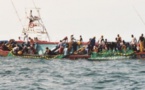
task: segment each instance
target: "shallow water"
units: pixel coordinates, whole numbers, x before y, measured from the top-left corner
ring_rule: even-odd
[[[0,57],[0,89],[3,90],[145,90],[145,61],[143,60],[122,60],[102,61],[97,61],[77,60],[58,60],[60,59],[54,60],[46,60],[34,59],[14,58],[10,58]]]

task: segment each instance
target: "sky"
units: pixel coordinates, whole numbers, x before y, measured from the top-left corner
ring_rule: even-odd
[[[69,36],[73,34],[76,39],[79,39],[79,36],[82,35],[84,41],[88,41],[90,37],[91,38],[95,36],[97,41],[99,39],[102,34],[106,40],[107,38],[109,42],[110,41],[114,41],[117,36],[119,33],[123,40],[127,41],[131,41],[131,34],[135,34],[133,35],[138,39],[141,34],[145,34],[145,23],[144,25],[145,17],[145,0],[4,0],[0,0],[0,28],[1,26],[0,33],[0,40],[5,40],[13,38],[14,39],[18,39],[19,36],[21,36],[22,28],[23,28],[21,23],[25,18],[26,20],[25,12],[25,8],[34,7],[33,1],[35,2],[36,7],[37,7],[41,8],[40,13],[45,26],[49,34],[50,40],[53,41],[58,41],[66,36],[71,37]],[[13,1],[15,8],[13,6],[11,1]]]

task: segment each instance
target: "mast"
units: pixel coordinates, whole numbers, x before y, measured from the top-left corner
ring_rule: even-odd
[[[134,2],[130,2],[133,9],[143,24],[145,27],[145,22],[142,17],[141,15],[137,10],[133,3]],[[128,1],[129,3],[129,0]]]
[[[24,27],[21,20],[16,8],[13,2],[13,0],[11,0],[12,5],[18,18],[18,19],[21,24],[21,25],[23,28],[24,30]]]
[[[27,18],[26,21],[25,25],[24,26],[18,14],[15,6],[12,0],[11,1],[11,2],[15,11],[16,14],[23,28],[22,33],[23,36],[25,32],[28,36],[29,37],[33,38],[33,39],[37,38],[38,40],[45,41],[50,41],[50,39],[47,31],[45,26],[44,25],[44,24],[40,15],[40,8],[37,8],[33,0],[33,3],[35,7],[33,8],[25,8],[25,13]]]
[[[43,25],[43,27],[46,33],[47,33],[47,37],[50,42],[50,38],[45,26],[42,20],[43,19],[40,19]],[[37,8],[35,3],[34,0],[32,0],[34,7]],[[37,10],[37,11],[39,15],[40,18],[41,16],[39,10]]]
[[[22,32],[23,35],[24,33],[28,34],[29,37],[33,38],[37,38],[42,41],[48,41],[49,40],[50,42],[48,33],[43,23],[41,18],[40,14],[39,10],[40,12],[40,8],[25,8],[26,18],[27,16],[27,21],[25,26]]]

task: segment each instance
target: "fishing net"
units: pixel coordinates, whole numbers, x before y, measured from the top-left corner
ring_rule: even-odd
[[[117,50],[116,51],[114,50],[104,50],[100,52],[92,52],[91,54],[91,58],[104,57],[109,57],[122,56],[132,56],[134,53],[134,51],[129,49],[125,50],[119,50],[121,51]]]

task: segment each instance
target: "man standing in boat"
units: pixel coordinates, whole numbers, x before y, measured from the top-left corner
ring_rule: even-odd
[[[140,35],[139,40],[140,52],[143,52],[144,50],[144,39],[145,39],[143,34],[141,34],[141,37]]]
[[[28,36],[25,32],[24,34],[24,41],[27,45],[28,43]]]
[[[64,41],[66,44],[68,41],[68,37],[66,37],[68,36],[64,37],[62,41]]]
[[[32,10],[30,10],[29,23],[29,27],[32,28],[34,26],[33,23],[34,18],[32,14]]]
[[[91,46],[90,47],[92,52],[94,46],[96,45],[96,37],[95,36],[91,39],[90,44]]]
[[[131,47],[135,52],[136,50],[137,44],[137,40],[132,33],[131,37],[132,39],[130,43]]]

